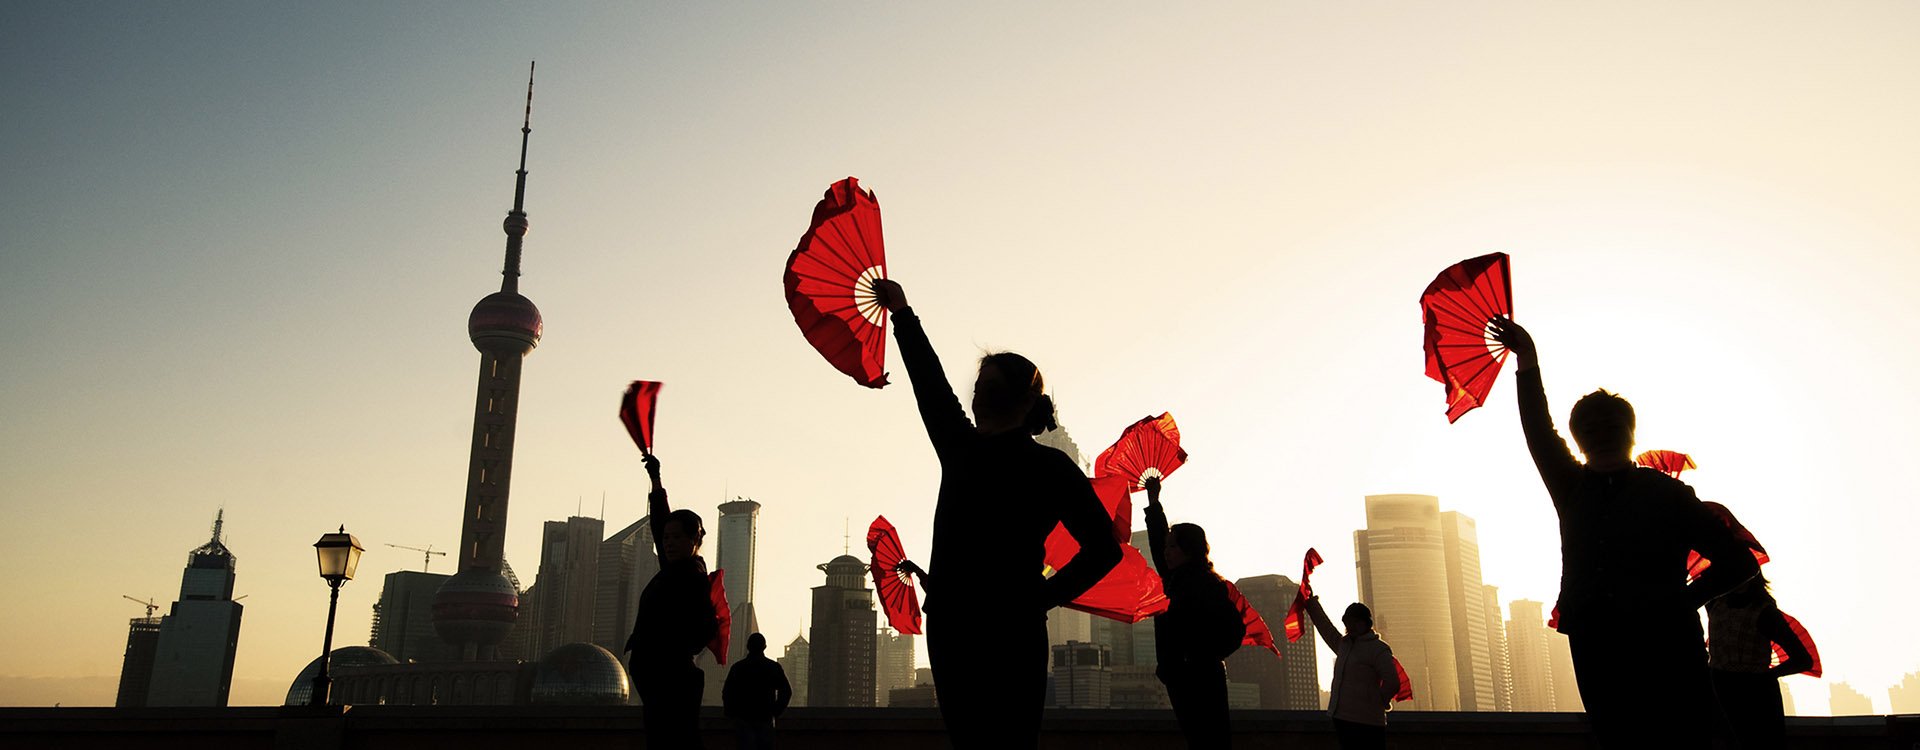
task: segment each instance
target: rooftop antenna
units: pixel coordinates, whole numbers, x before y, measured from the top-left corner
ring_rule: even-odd
[[[843,516],[843,554],[850,554],[850,518]]]
[[[603,489],[600,513],[600,517],[604,522],[605,516],[605,510],[607,493]]]
[[[514,204],[508,219],[509,225],[518,224],[518,233],[509,231],[509,241],[503,277],[502,292],[517,293],[517,279],[520,274],[521,242],[526,230],[526,215],[524,209],[524,196],[527,176],[526,161],[530,131],[530,119],[535,64],[530,61],[527,99],[522,131],[523,136],[522,149],[519,168],[516,172],[517,177]]]
[[[212,527],[211,537],[213,541],[220,543],[223,529],[223,522],[224,506],[221,506],[216,513],[216,518]]]

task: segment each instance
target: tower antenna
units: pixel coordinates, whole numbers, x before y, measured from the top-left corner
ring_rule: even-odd
[[[517,176],[514,203],[506,223],[509,237],[502,287],[503,292],[517,293],[517,279],[520,274],[521,242],[528,229],[528,223],[524,209],[524,200],[527,173],[526,162],[531,129],[530,122],[535,63],[530,62],[526,105],[522,130],[523,137],[519,168],[516,172]]]
[[[850,554],[850,518],[843,516],[843,554]]]

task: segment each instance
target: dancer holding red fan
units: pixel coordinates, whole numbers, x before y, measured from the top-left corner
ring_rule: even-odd
[[[980,361],[969,420],[900,285],[878,278],[871,283],[877,301],[892,314],[894,331],[924,424],[942,468],[928,569],[930,585],[925,606],[929,654],[940,694],[940,709],[955,747],[1004,749],[1036,747],[1046,682],[1046,611],[1075,599],[1102,578],[1121,558],[1113,523],[1086,477],[1064,453],[1036,443],[1031,437],[1056,426],[1053,405],[1038,369],[1023,356],[1006,352],[986,356]],[[1044,541],[1057,524],[1064,524],[1081,550],[1050,578],[1042,578]]]
[[[1169,527],[1165,511],[1160,502],[1161,479],[1156,472],[1142,481],[1149,497],[1144,519],[1154,563],[1163,580],[1170,607],[1155,619],[1156,674],[1163,684],[1190,749],[1231,747],[1225,659],[1240,647],[1248,629],[1227,583],[1214,570],[1206,534],[1200,526],[1186,522]]]

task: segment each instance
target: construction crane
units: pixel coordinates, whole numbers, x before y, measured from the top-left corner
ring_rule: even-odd
[[[434,551],[431,544],[425,548],[421,548],[388,543],[386,546],[396,548],[420,552],[423,552],[423,572],[430,570],[431,557],[436,555],[445,556],[447,553],[443,551]]]
[[[151,598],[144,600],[138,599],[128,595],[123,595],[123,598],[142,605],[146,608],[146,618],[151,619],[158,606]]]

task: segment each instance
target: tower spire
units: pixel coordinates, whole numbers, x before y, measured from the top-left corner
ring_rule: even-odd
[[[223,520],[224,508],[222,507],[216,511],[216,518],[212,527],[211,540],[216,543],[221,543],[222,532],[223,528]]]
[[[517,280],[520,274],[520,264],[523,239],[530,226],[524,208],[527,171],[526,162],[531,129],[530,122],[535,63],[530,61],[527,98],[521,131],[523,135],[519,166],[516,172],[516,185],[513,208],[509,212],[502,228],[508,236],[501,291],[511,293],[517,293]]]

